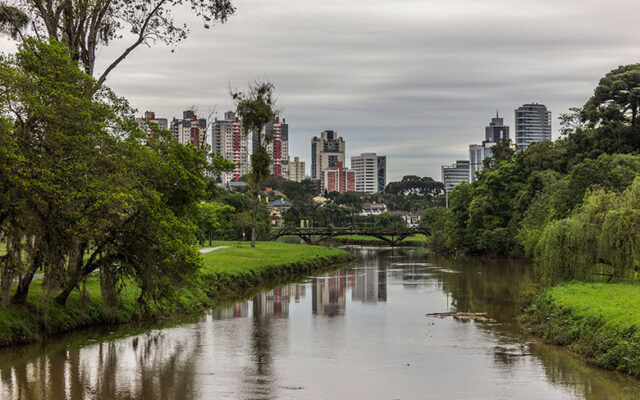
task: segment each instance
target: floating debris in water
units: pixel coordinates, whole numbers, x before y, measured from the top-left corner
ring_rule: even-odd
[[[443,312],[441,313],[429,313],[425,315],[428,317],[436,317],[440,318],[451,317],[479,321],[494,321],[494,320],[486,316],[486,313],[459,312]]]

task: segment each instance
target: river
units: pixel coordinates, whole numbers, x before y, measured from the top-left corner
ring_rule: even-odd
[[[355,248],[359,259],[344,269],[261,293],[253,298],[163,327],[133,326],[85,330],[51,339],[47,343],[0,349],[0,398],[4,400],[23,399],[129,399],[133,400],[172,399],[472,399],[640,399],[640,382],[615,373],[592,368],[565,350],[544,344],[523,334],[517,322],[518,300],[533,286],[531,266],[519,261],[456,260],[436,257],[418,249]],[[425,315],[452,311],[486,313],[487,321]]]

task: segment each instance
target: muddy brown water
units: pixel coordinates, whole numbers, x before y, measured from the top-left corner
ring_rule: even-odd
[[[172,326],[131,326],[86,330],[50,339],[48,343],[0,349],[0,399],[137,399],[446,399],[640,399],[640,382],[614,373],[593,368],[564,349],[545,345],[523,334],[517,322],[518,298],[533,285],[531,267],[527,263],[511,261],[453,260],[431,256],[418,249],[391,249],[357,248],[358,260],[346,268],[261,293],[252,299],[184,320]],[[428,313],[486,313],[486,319],[427,316]]]

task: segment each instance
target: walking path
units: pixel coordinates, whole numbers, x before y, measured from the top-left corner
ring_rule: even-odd
[[[214,247],[199,249],[199,252],[203,254],[207,253],[221,249],[229,248],[229,246],[216,246],[218,247]]]

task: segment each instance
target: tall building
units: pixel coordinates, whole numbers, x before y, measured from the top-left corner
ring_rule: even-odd
[[[345,142],[334,130],[327,130],[322,132],[320,137],[313,137],[311,143],[311,178],[320,180],[320,187],[325,188],[324,175],[324,170],[331,168],[335,168],[339,161],[344,167],[345,163]]]
[[[487,127],[485,127],[485,140],[483,140],[481,144],[473,144],[469,145],[469,160],[470,164],[469,169],[469,182],[474,182],[476,179],[477,173],[483,169],[484,160],[492,155],[491,148],[501,140],[509,140],[509,127],[505,125],[503,118],[500,118],[498,112],[496,112],[496,117],[491,119],[491,121]]]
[[[183,111],[183,118],[181,119],[173,118],[171,125],[171,130],[175,138],[182,144],[191,144],[196,147],[201,147],[205,139],[207,126],[206,119],[202,118],[198,118],[196,114],[191,110]]]
[[[228,160],[237,164],[233,172],[223,172],[220,176],[222,183],[228,183],[232,181],[239,181],[239,178],[247,174],[249,165],[248,148],[248,139],[244,131],[238,118],[233,111],[229,111],[224,114],[224,119],[221,120],[217,119],[211,124],[212,146],[212,151],[219,153]]]
[[[469,160],[459,160],[452,165],[448,165],[442,166],[442,178],[445,188],[446,193],[450,193],[454,187],[463,182],[469,183],[469,174],[470,164]]]
[[[299,157],[294,157],[293,161],[289,163],[289,174],[288,179],[292,181],[300,182],[305,179],[305,161],[300,161]]]
[[[532,143],[548,140],[552,140],[551,112],[547,110],[546,106],[542,104],[533,103],[524,105],[515,110],[515,138],[516,150],[525,150]]]
[[[376,153],[363,153],[359,156],[355,156],[351,158],[351,168],[355,171],[356,177],[356,191],[363,193],[378,193],[383,191],[386,184],[386,156],[377,156]]]
[[[496,143],[502,140],[509,140],[509,126],[504,125],[504,119],[499,117],[498,111],[496,111],[496,117],[491,119],[491,121],[488,126],[485,127],[485,141],[488,142]]]
[[[148,135],[152,135],[151,129],[151,125],[154,124],[161,130],[168,130],[168,120],[165,118],[156,118],[155,112],[151,111],[146,111],[143,117],[136,118],[136,123],[137,121],[139,128],[148,134]]]
[[[271,136],[272,139],[266,144],[266,148],[271,157],[271,162],[270,171],[274,176],[279,177],[288,178],[289,174],[289,134],[288,125],[283,118],[281,122],[279,117],[276,117],[274,122],[267,124],[263,130],[263,134]],[[257,144],[255,133],[253,135],[253,149],[254,151]]]
[[[334,191],[339,193],[352,192],[356,191],[356,174],[354,170],[344,168],[342,162],[337,162],[335,167],[324,170],[324,178],[323,180],[324,184],[323,191],[329,193]]]

